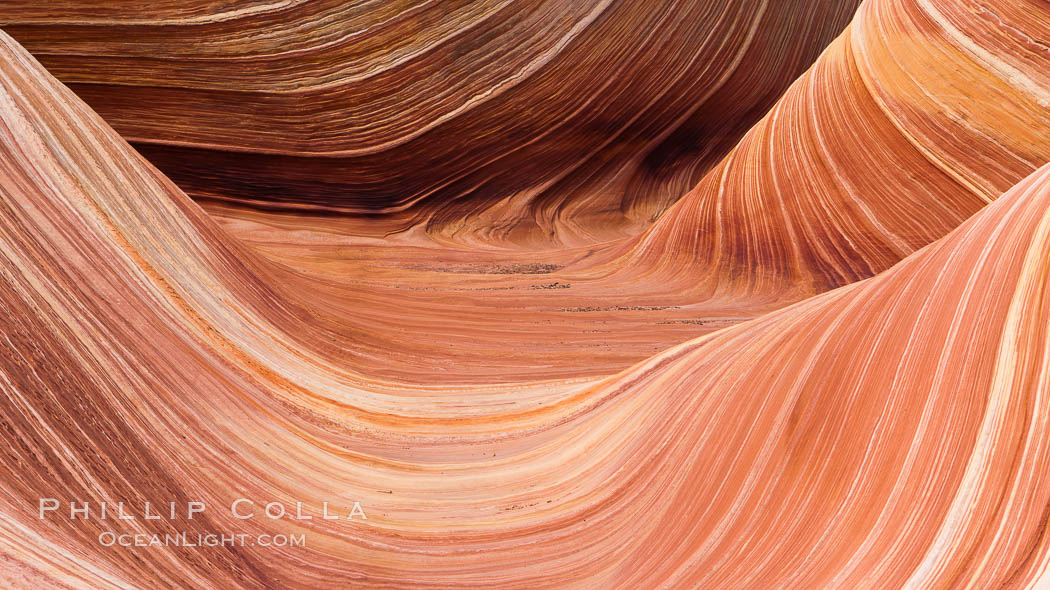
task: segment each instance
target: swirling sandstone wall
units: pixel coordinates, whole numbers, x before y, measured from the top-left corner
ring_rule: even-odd
[[[391,230],[425,222],[438,233],[481,233],[483,241],[580,243],[637,231],[697,182],[845,25],[860,0],[816,1],[531,0],[467,2],[251,2],[233,9],[228,3],[38,2],[7,1],[0,24],[190,195],[257,205],[382,216]]]
[[[1050,163],[1050,8],[1044,1],[868,0],[809,70],[798,72],[847,8],[842,4],[737,2],[654,5],[611,3],[577,31],[574,11],[599,11],[599,4],[379,3],[11,3],[0,45],[0,439],[0,586],[16,588],[1040,588],[1050,583],[1046,509],[1050,498]],[[519,140],[453,133],[442,125],[386,153],[496,157],[482,166],[458,162],[379,173],[356,156],[307,153],[358,141],[355,113],[393,138],[436,121],[450,104],[424,102],[490,82],[571,29],[547,76],[586,62],[569,48],[589,39],[611,85],[675,79],[686,39],[722,44],[730,54],[783,57],[760,66],[704,61],[726,79],[710,97],[705,73],[664,106],[680,118],[652,117],[642,150],[625,135],[586,135],[565,122],[569,146],[535,137],[536,169],[499,152]],[[231,532],[253,535],[306,534],[305,547],[105,547],[99,535]],[[210,509],[196,518],[123,519],[38,517],[39,499],[129,505],[204,502]],[[348,75],[420,84],[417,94],[370,87],[376,101],[402,101],[392,110],[341,111],[323,100],[327,87],[364,92]],[[327,182],[321,163],[386,181],[368,198],[311,191]],[[578,83],[576,70],[558,86],[582,101],[630,97],[638,114],[671,97],[655,89],[613,96]],[[312,519],[237,518],[228,508],[236,498],[305,506]],[[571,167],[603,141],[611,163],[567,183],[534,188]],[[655,146],[686,145],[671,137],[701,120],[728,132],[673,155]],[[474,193],[429,191],[461,164],[471,173],[491,165]],[[712,98],[741,76],[761,82],[711,112]],[[444,56],[433,44],[465,47],[488,39],[506,52]],[[299,129],[280,115],[285,94],[311,105]],[[515,121],[452,117],[479,134]],[[358,501],[368,520],[320,519],[320,505],[346,515]],[[638,166],[656,152],[665,171],[642,182]],[[537,100],[539,77],[528,76],[517,99]],[[233,194],[236,179],[282,190]],[[220,103],[242,90],[267,107]],[[538,121],[562,109],[540,103],[524,117]],[[629,201],[633,222],[601,213]],[[382,191],[427,192],[395,205]],[[229,111],[263,109],[240,128]],[[206,55],[239,65],[221,76]],[[765,114],[779,81],[797,76]],[[729,21],[684,18],[704,9]],[[141,81],[123,95],[115,80]],[[663,14],[665,28],[640,26]]]

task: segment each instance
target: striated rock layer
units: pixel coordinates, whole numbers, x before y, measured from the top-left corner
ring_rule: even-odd
[[[630,276],[657,276],[676,288],[695,289],[704,296],[740,299],[791,288],[812,294],[874,275],[944,234],[1050,159],[1050,6],[1045,2],[1003,2],[995,0],[873,0],[864,4],[849,27],[714,170],[627,248],[627,253],[612,263],[618,283]]]
[[[332,293],[326,307],[352,319],[362,306],[377,312],[362,324],[390,319],[389,330],[367,330],[350,349],[366,346],[391,361],[365,368],[399,378],[486,382],[607,375],[667,347],[877,273],[942,236],[1050,158],[1050,109],[1043,107],[1050,84],[1050,57],[1039,37],[1050,29],[1050,4],[1014,4],[875,0],[863,6],[849,28],[719,165],[640,237],[571,249],[545,244],[515,251],[478,249],[479,239],[444,240],[419,228],[384,239],[372,239],[368,222],[335,217],[275,215],[220,205],[207,209],[226,229],[267,257],[319,278],[326,286],[309,288],[316,298]],[[420,353],[403,368],[397,350]]]
[[[302,345],[313,326],[302,295],[283,285],[283,270],[239,245],[5,36],[0,71],[0,309],[5,345],[0,349],[1,419],[6,451],[0,454],[0,575],[7,586],[96,588],[595,587],[765,588],[774,587],[1025,587],[1044,583],[1050,557],[1045,536],[1049,439],[1050,167],[1043,167],[940,241],[910,256],[887,272],[666,351],[603,380],[550,382],[541,387],[405,387],[333,366],[319,349]],[[370,509],[367,521],[236,519],[220,509],[194,520],[37,520],[38,497],[140,504],[195,500],[220,508],[239,496],[333,508],[344,515],[354,498]],[[106,548],[96,540],[101,531],[307,533],[306,548]]]
[[[219,203],[208,214],[7,35],[0,32],[0,472],[0,586],[16,588],[624,588],[1041,588],[1049,585],[1050,421],[1050,166],[1047,161],[1046,3],[872,0],[863,5],[850,27],[720,163],[640,237],[568,249],[572,236],[537,244],[530,240],[445,240],[422,224],[385,239],[363,219],[266,213]],[[192,28],[272,18],[271,42],[301,24],[283,11],[296,11],[322,31],[360,5],[159,2],[128,26],[162,36],[180,29],[155,26],[158,17]],[[103,534],[305,534],[306,546],[105,547]],[[80,3],[39,9],[39,31],[108,26],[137,9],[116,4],[86,10]],[[236,498],[303,506],[310,519],[236,518],[228,508]],[[176,518],[145,519],[144,503],[181,506]],[[126,503],[135,520],[98,517],[101,503]],[[368,519],[323,519],[324,504],[343,516],[359,501]],[[65,519],[71,501],[91,503],[93,519]],[[59,499],[61,511],[40,519],[39,498]],[[771,11],[772,3],[733,3],[734,9]],[[190,501],[210,507],[192,520],[183,516]],[[481,226],[499,235],[503,228],[488,217]],[[107,43],[89,36],[55,43]],[[472,206],[452,215],[467,225]]]
[[[0,24],[190,195],[266,207],[369,215],[372,232],[394,231],[420,222],[445,235],[482,233],[478,239],[499,243],[582,243],[638,231],[697,182],[846,24],[860,0],[719,1],[623,0],[532,0],[465,2],[337,1],[228,3],[201,0],[162,3],[7,0],[0,14]]]

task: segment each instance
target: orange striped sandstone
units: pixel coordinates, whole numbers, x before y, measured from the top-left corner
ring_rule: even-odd
[[[577,244],[635,233],[697,182],[845,26],[860,0],[629,0],[339,1],[229,3],[200,0],[161,3],[118,0],[99,5],[78,0],[5,0],[0,24],[192,196],[272,207],[365,214],[372,235],[420,224],[450,239],[505,244]]]
[[[1014,49],[1037,44],[1038,6],[994,15],[1011,26],[982,29],[969,4],[871,2],[844,39],[909,21],[888,8],[941,7],[930,35],[952,23],[997,52],[970,69],[930,58],[924,90],[956,69],[966,84],[937,96],[963,106],[993,95],[986,108],[1014,116],[996,128],[963,109],[956,129],[927,103],[888,92],[874,102],[897,104],[888,120],[923,159],[843,149],[817,153],[857,160],[848,176],[797,176],[810,191],[782,188],[806,213],[780,225],[737,214],[714,224],[738,234],[714,265],[690,254],[653,258],[653,247],[688,238],[697,219],[684,215],[710,187],[704,183],[639,242],[645,248],[616,267],[587,266],[585,250],[547,254],[569,267],[555,275],[594,283],[563,299],[581,307],[628,299],[680,276],[716,276],[726,287],[692,311],[769,308],[900,263],[881,274],[653,355],[617,373],[609,357],[577,347],[571,360],[552,361],[547,382],[525,374],[513,329],[501,340],[512,377],[465,383],[462,375],[412,385],[429,369],[409,363],[392,370],[398,337],[370,350],[389,322],[381,291],[352,307],[374,284],[339,296],[339,263],[301,257],[295,270],[281,265],[280,239],[257,251],[223,230],[6,36],[0,37],[0,361],[0,434],[8,444],[0,455],[0,579],[10,586],[101,588],[594,587],[768,588],[773,587],[1042,587],[1050,559],[1045,534],[1048,482],[1050,168],[1040,168],[945,238],[915,253],[973,199],[994,199],[996,183],[1027,174],[1041,152],[1038,54]],[[218,508],[194,522],[36,520],[38,497],[135,503],[199,500]],[[98,532],[174,530],[309,533],[307,548],[103,548]],[[841,40],[731,156],[720,173],[764,153],[801,157],[791,144],[777,144],[789,119],[801,126],[814,75],[838,81],[848,55]],[[234,520],[223,508],[239,496],[316,506],[330,500],[342,514],[356,498],[369,509],[369,521]],[[486,257],[516,274],[464,273],[478,307],[493,293],[528,288],[527,259]],[[887,248],[888,234],[856,229],[858,200],[891,219],[923,219],[897,252]],[[436,273],[394,267],[388,277],[422,290]],[[857,120],[884,130],[865,146],[904,145],[866,109]],[[417,299],[420,320],[438,321],[441,289]],[[604,293],[609,268],[651,279]],[[430,260],[424,240],[409,242],[403,264],[453,264]],[[796,259],[752,255],[748,244],[803,253]],[[796,180],[785,176],[746,195],[757,199]],[[937,134],[942,125],[966,140],[970,155]],[[779,231],[813,225],[788,246]],[[870,172],[882,156],[907,167]],[[228,228],[254,221],[247,216],[227,218]],[[419,354],[418,344],[402,342],[404,356]],[[873,200],[880,186],[893,188],[887,200]],[[309,249],[293,244],[286,261]],[[928,211],[943,200],[944,218]],[[769,150],[755,148],[771,132]],[[351,280],[385,281],[358,273]]]

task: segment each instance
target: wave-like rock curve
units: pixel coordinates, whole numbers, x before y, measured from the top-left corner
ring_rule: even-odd
[[[316,344],[323,334],[283,268],[238,243],[5,35],[0,44],[0,317],[5,342],[0,351],[0,433],[8,449],[0,454],[0,578],[11,586],[95,588],[596,587],[764,588],[775,587],[1037,587],[1045,582],[1050,556],[1047,537],[1050,388],[1050,167],[1040,168],[955,230],[881,274],[675,347],[605,379],[551,381],[540,387],[409,387],[335,366]],[[219,508],[193,520],[37,519],[38,498],[135,504],[198,501],[222,508],[239,496],[317,507],[327,500],[340,515],[357,499],[368,509],[368,521],[237,519]],[[167,533],[180,528],[193,532],[307,533],[306,548],[112,548],[99,545],[100,532]]]
[[[0,24],[190,195],[262,207],[366,215],[379,235],[422,223],[441,235],[476,234],[494,244],[587,243],[638,231],[697,182],[846,24],[860,0],[831,2],[800,0],[770,2],[637,0],[528,0],[468,2],[258,2],[234,10],[223,2],[143,3],[131,1],[97,3],[8,0],[0,16]]]
[[[698,297],[745,299],[786,292],[816,293],[874,275],[946,233],[1050,159],[1050,45],[1044,35],[1050,28],[1050,7],[1044,2],[1000,2],[992,0],[871,0],[863,5],[848,28],[723,160],[609,266],[618,273],[615,282],[656,276],[669,288],[694,290]]]

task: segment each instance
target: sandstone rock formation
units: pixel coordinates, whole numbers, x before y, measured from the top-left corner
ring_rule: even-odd
[[[0,25],[191,195],[260,206],[361,214],[373,220],[371,231],[391,231],[424,222],[433,232],[482,234],[484,241],[574,244],[637,231],[697,182],[846,25],[860,0],[719,1],[499,0],[440,2],[248,2],[237,6],[210,0],[165,3],[9,0],[0,14]]]
[[[1050,182],[1050,6],[1034,0],[868,0],[809,70],[799,71],[854,6],[835,2],[511,3],[158,2],[148,5],[70,1],[5,6],[0,41],[0,507],[0,586],[15,588],[645,588],[1041,588],[1050,583]],[[566,101],[638,101],[560,121],[563,105],[540,104],[520,117],[497,117],[498,101],[536,101],[558,79]],[[547,65],[465,117],[437,98],[490,89],[565,38]],[[549,120],[560,120],[548,137],[488,137],[485,131]],[[725,125],[724,136],[671,153],[696,126]],[[573,69],[595,56],[610,88],[594,88]],[[212,533],[246,535],[250,544],[203,546],[192,542]],[[622,125],[624,135],[580,134],[591,117]],[[431,130],[371,154],[343,154],[433,126]],[[258,120],[231,125],[230,112],[257,108]],[[366,177],[377,183],[367,195],[342,190]],[[304,537],[304,545],[261,545],[279,535]],[[142,547],[108,544],[117,537],[146,540]],[[192,543],[148,545],[168,534]],[[659,174],[640,172],[659,153]],[[222,56],[234,70],[205,67]],[[472,177],[470,192],[449,181]]]

